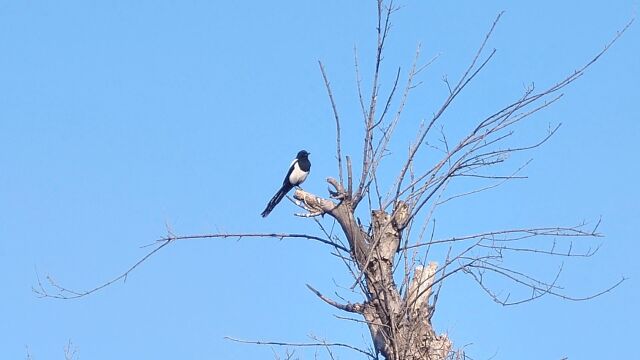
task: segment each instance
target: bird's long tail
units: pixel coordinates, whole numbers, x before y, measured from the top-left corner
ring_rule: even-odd
[[[269,215],[269,214],[274,208],[284,197],[292,187],[290,186],[283,185],[268,203],[265,209],[261,214],[262,217],[265,217]]]

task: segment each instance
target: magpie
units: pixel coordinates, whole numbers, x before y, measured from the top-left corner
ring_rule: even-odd
[[[282,186],[269,202],[264,210],[261,214],[262,217],[266,217],[273,209],[294,186],[298,186],[304,182],[309,173],[311,166],[308,156],[310,153],[305,150],[301,150],[297,154],[296,158],[292,161]]]

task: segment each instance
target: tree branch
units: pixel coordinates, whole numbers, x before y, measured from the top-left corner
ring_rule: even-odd
[[[239,233],[235,234],[208,234],[177,236],[171,234],[156,241],[156,246],[149,252],[125,271],[112,279],[97,286],[89,290],[80,291],[71,289],[60,285],[49,275],[45,276],[48,284],[43,284],[37,272],[37,286],[32,286],[32,290],[37,296],[43,298],[66,299],[77,299],[92,294],[109,286],[121,280],[126,281],[127,277],[138,267],[159,251],[174,241],[185,240],[219,238],[238,238],[239,240],[243,238],[276,238],[280,239],[291,238],[297,238],[313,240],[326,244],[343,251],[348,252],[347,248],[330,240],[315,236],[304,234],[282,233]],[[56,292],[54,293],[47,289],[47,286]]]
[[[353,303],[342,304],[335,301],[323,295],[317,290],[310,285],[306,284],[307,288],[310,290],[323,301],[341,310],[348,312],[354,313],[358,313],[362,314],[363,310],[363,305],[358,303],[352,304]]]
[[[338,113],[336,104],[331,91],[330,83],[327,76],[323,65],[321,61],[318,62],[328,95],[330,100],[333,111],[334,116],[336,125],[336,155],[338,163],[339,177],[341,184],[344,184],[343,179],[342,154],[341,156],[341,134],[339,114]]]
[[[294,347],[340,347],[350,349],[356,351],[369,357],[373,359],[377,359],[374,355],[369,352],[347,344],[341,343],[313,342],[315,343],[294,343],[290,342],[268,341],[260,341],[244,340],[231,337],[225,335],[224,339],[240,343],[248,344],[263,345],[289,346]]]

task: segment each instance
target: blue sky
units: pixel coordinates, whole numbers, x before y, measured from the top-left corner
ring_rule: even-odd
[[[352,51],[357,45],[365,83],[369,83],[374,41],[374,1],[345,2],[71,1],[1,1],[0,6],[0,277],[1,285],[0,357],[44,359],[63,358],[63,348],[70,338],[83,359],[142,358],[227,359],[274,358],[271,348],[231,343],[222,337],[303,342],[311,335],[367,347],[369,334],[361,325],[336,319],[335,312],[305,288],[307,282],[328,293],[350,281],[344,267],[322,245],[300,240],[249,239],[205,240],[176,243],[164,249],[127,279],[87,298],[65,301],[36,298],[31,291],[37,274],[50,274],[67,287],[85,289],[112,278],[146,252],[141,247],[164,235],[166,223],[178,234],[221,232],[318,232],[312,222],[291,216],[296,209],[284,201],[266,220],[258,217],[297,150],[310,150],[313,168],[304,188],[325,195],[325,177],[336,176],[333,119],[316,61],[324,61],[344,120],[345,152],[358,157],[360,126]],[[638,164],[640,52],[639,29],[636,23],[585,76],[569,87],[560,103],[539,114],[521,134],[523,141],[534,139],[551,124],[564,124],[549,143],[525,157],[534,159],[525,172],[530,178],[443,206],[437,215],[439,236],[507,227],[565,225],[602,218],[602,250],[592,259],[566,262],[562,283],[572,295],[588,295],[626,276],[630,279],[615,291],[592,301],[575,303],[549,297],[517,307],[499,307],[466,277],[455,278],[444,286],[434,324],[475,359],[551,359],[630,358],[634,355],[640,304],[637,229],[640,207],[637,186]],[[411,97],[392,151],[401,155],[414,136],[418,121],[430,116],[447,94],[441,76],[456,78],[465,67],[495,16],[507,10],[488,46],[497,49],[496,58],[457,101],[444,120],[452,135],[473,125],[473,120],[520,94],[526,84],[547,87],[582,65],[637,13],[638,1],[432,2],[406,0],[395,18],[384,61],[383,88],[399,66],[407,69],[420,42],[424,60],[440,55],[421,77],[422,84]],[[525,259],[532,269],[557,266],[544,260]],[[357,358],[352,352],[338,352],[341,359]],[[313,351],[298,352],[301,358],[313,358]]]

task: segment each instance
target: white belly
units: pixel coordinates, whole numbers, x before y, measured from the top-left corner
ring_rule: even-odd
[[[305,172],[300,169],[298,164],[296,160],[294,165],[294,169],[293,170],[289,176],[289,182],[294,185],[299,185],[303,182],[304,182],[308,175],[308,172]]]

